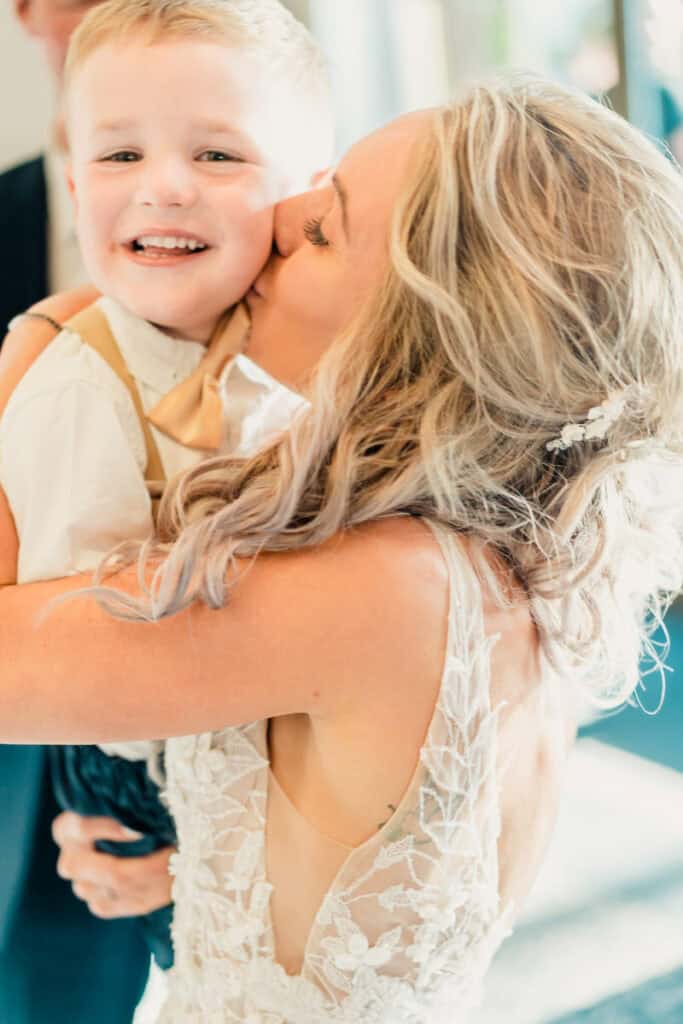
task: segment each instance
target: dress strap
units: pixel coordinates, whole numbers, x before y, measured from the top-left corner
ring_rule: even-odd
[[[474,702],[480,713],[487,714],[491,711],[490,686],[490,657],[491,649],[499,639],[498,635],[486,637],[483,607],[482,584],[472,560],[465,547],[465,538],[449,527],[430,519],[425,519],[439,545],[448,570],[450,592],[446,660],[468,665],[470,673],[467,699]]]

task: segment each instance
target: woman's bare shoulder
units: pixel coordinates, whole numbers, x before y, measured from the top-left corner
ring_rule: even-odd
[[[359,556],[373,565],[381,566],[384,571],[399,576],[411,575],[415,572],[442,587],[447,580],[448,575],[442,552],[433,532],[422,519],[410,516],[395,516],[389,518],[372,521],[337,535],[330,543],[334,545],[343,545],[349,559]]]
[[[412,517],[398,516],[369,522],[340,532],[319,546],[302,551],[290,552],[283,557],[290,563],[291,572],[313,580],[320,579],[342,599],[344,593],[355,592],[354,602],[364,604],[381,597],[381,605],[376,611],[388,611],[397,606],[410,606],[415,614],[419,613],[422,604],[430,605],[432,597],[443,605],[448,586],[448,573],[438,544],[431,530],[421,521]],[[270,557],[280,561],[279,554]]]
[[[304,571],[318,575],[335,586],[339,598],[343,593],[355,595],[350,600],[357,606],[372,607],[376,623],[384,620],[391,633],[402,615],[408,615],[418,629],[418,622],[436,618],[439,629],[443,625],[448,603],[448,571],[439,546],[431,530],[420,519],[399,516],[365,523],[361,526],[343,531],[314,551]]]
[[[410,517],[395,517],[373,522],[339,535],[321,548],[319,558],[325,550],[340,572],[360,585],[362,578],[364,594],[376,589],[382,594],[382,604],[392,616],[400,606],[408,608],[415,621],[421,620],[424,628],[430,619],[443,628],[449,603],[449,568],[434,533],[424,521]],[[493,704],[504,703],[509,706],[524,703],[541,683],[543,672],[538,633],[532,617],[527,596],[511,568],[477,538],[455,532],[451,534],[478,582],[485,635],[497,638],[492,650],[491,679]],[[496,586],[508,600],[502,607],[494,592]],[[450,571],[458,573],[457,561]],[[460,613],[469,614],[465,606]]]
[[[332,582],[342,622],[354,620],[356,643],[343,645],[350,677],[363,683],[350,692],[351,706],[334,704],[328,719],[344,728],[351,719],[354,735],[365,735],[358,722],[377,722],[377,715],[391,706],[393,740],[399,737],[404,750],[416,750],[433,711],[443,667],[449,604],[449,569],[434,533],[420,520],[398,517],[345,531],[305,557],[297,566],[307,579]],[[494,554],[486,553],[492,575],[512,602],[501,608],[485,579],[480,579],[484,633],[493,639],[490,664],[490,698],[492,707],[499,708],[498,773],[502,829],[499,847],[501,895],[521,903],[541,862],[555,819],[572,728],[571,716],[560,686],[546,671],[537,632],[525,593],[509,567]],[[472,566],[476,566],[477,539],[457,534],[456,542]],[[391,751],[382,751],[383,762],[390,763]],[[468,614],[468,607],[458,606],[456,614]],[[458,572],[457,560],[450,571]],[[374,737],[375,748],[383,742]],[[391,761],[394,775],[400,772]]]

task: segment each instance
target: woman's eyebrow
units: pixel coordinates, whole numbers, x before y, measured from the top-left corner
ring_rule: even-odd
[[[348,194],[345,187],[340,180],[336,172],[332,177],[332,183],[339,198],[342,212],[342,220],[344,233],[348,241],[349,236],[348,215]]]

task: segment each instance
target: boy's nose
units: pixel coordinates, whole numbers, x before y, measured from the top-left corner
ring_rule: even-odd
[[[191,174],[179,162],[169,160],[164,162],[150,163],[146,168],[139,186],[137,199],[140,205],[156,207],[189,207],[195,204],[197,196],[196,188]]]

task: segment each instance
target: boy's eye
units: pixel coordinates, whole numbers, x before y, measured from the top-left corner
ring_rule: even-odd
[[[141,159],[140,154],[130,151],[117,151],[104,157],[103,160],[109,162],[133,162]]]
[[[321,219],[311,218],[304,223],[303,230],[304,235],[310,243],[317,246],[326,247],[330,245],[329,241],[322,232],[322,223]]]
[[[205,162],[243,162],[242,158],[235,155],[222,151],[212,150],[208,150],[203,152],[198,156],[198,160]]]

